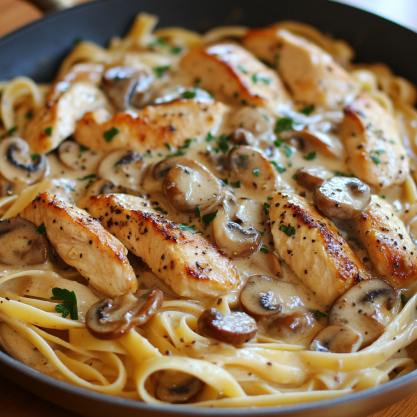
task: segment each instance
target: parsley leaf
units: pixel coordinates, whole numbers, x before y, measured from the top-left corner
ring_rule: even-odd
[[[109,130],[103,133],[104,138],[106,142],[108,142],[112,141],[115,136],[119,133],[119,130],[116,128],[114,127]]]
[[[170,70],[170,66],[168,65],[164,66],[162,66],[154,67],[153,69],[157,77],[158,78],[162,78],[164,74]]]
[[[187,99],[192,99],[196,97],[196,93],[195,91],[191,91],[187,90],[188,91],[185,91],[181,93],[181,97]]]
[[[284,153],[287,158],[290,158],[292,155],[292,150],[288,145],[284,145]]]
[[[258,83],[265,83],[263,84],[269,85],[271,82],[272,81],[268,78],[263,76],[259,76],[257,73],[254,73],[251,78],[252,78],[253,83],[257,84]]]
[[[82,178],[77,178],[78,181],[83,181],[88,179],[95,178],[96,176],[95,174],[92,174],[88,175]]]
[[[207,214],[202,217],[202,219],[206,224],[210,224],[213,219],[217,216],[218,210],[215,211],[215,212]]]
[[[229,146],[227,143],[231,136],[230,135],[222,134],[221,136],[216,139],[216,141],[220,150],[224,153],[227,153],[228,149],[229,151]]]
[[[40,158],[40,155],[38,154],[32,154],[31,156],[31,160],[35,162],[36,161]]]
[[[25,118],[29,120],[33,118],[33,111],[28,111],[25,116]]]
[[[155,210],[162,213],[166,215],[169,213],[165,211],[160,207],[156,207]]]
[[[302,158],[309,161],[311,160],[314,160],[316,156],[316,151],[314,151],[310,152],[307,156],[305,156]]]
[[[182,231],[187,231],[192,233],[193,234],[197,234],[202,232],[196,231],[194,229],[195,225],[189,226],[185,224],[180,224],[182,225],[178,225],[178,229]]]
[[[69,313],[72,320],[78,320],[78,315],[77,300],[75,292],[56,287],[52,289],[53,296],[49,299],[57,301],[62,301],[62,304],[58,304],[55,308],[55,311],[62,314],[62,317],[67,317]]]
[[[273,142],[276,147],[281,147],[284,142],[280,139],[278,138]]]
[[[240,181],[235,181],[237,182],[231,182],[230,186],[231,185],[233,188],[241,188],[241,184]]]
[[[10,136],[15,132],[16,132],[18,128],[16,127],[18,126],[15,126],[13,127],[8,130],[7,130],[6,134]]]
[[[315,316],[320,318],[321,317],[326,317],[328,316],[324,313],[318,310],[316,310],[314,314]]]
[[[165,143],[165,145],[169,151],[172,151],[172,148],[170,144],[169,143]]]
[[[43,223],[38,227],[36,228],[36,232],[41,235],[46,233],[46,229],[44,223]]]
[[[379,158],[377,156],[371,155],[370,157],[376,165],[380,164],[381,162]]]
[[[244,160],[248,160],[249,159],[249,155],[239,155],[239,158]]]
[[[260,251],[266,254],[270,252],[269,251],[267,248],[263,247],[262,248],[261,246]]]
[[[299,110],[299,112],[303,114],[308,116],[309,115],[315,110],[315,106],[313,103],[312,105],[304,107],[303,109]]]
[[[401,294],[401,297],[402,307],[404,307],[408,301],[405,295],[406,294]]]
[[[52,127],[47,127],[44,131],[45,134],[49,136],[52,136],[52,131],[53,131]]]
[[[377,155],[381,155],[385,153],[386,153],[386,151],[381,149],[377,150],[371,152],[373,152],[377,154]]]
[[[279,230],[286,234],[287,236],[291,236],[295,235],[296,230],[294,229],[296,228],[289,226],[291,225],[285,226],[286,225],[281,225],[279,228]]]
[[[214,134],[213,136],[211,132],[208,132],[208,133],[205,139],[206,142],[212,142],[215,138]]]
[[[187,154],[187,152],[180,150],[177,151],[177,152],[170,154],[169,154],[165,156],[166,160],[168,158],[179,156],[183,156]]]
[[[276,123],[275,127],[274,132],[278,134],[284,131],[292,130],[293,128],[293,120],[287,117],[281,117]]]
[[[79,145],[80,149],[80,152],[88,151],[91,149],[81,144]]]
[[[182,146],[178,146],[178,149],[188,149],[193,141],[196,141],[197,143],[197,139],[195,138],[191,138],[193,139],[187,139],[184,141],[184,145]]]
[[[248,74],[248,72],[246,68],[240,64],[236,67],[244,74]]]
[[[263,209],[266,215],[267,214],[269,213],[269,210],[268,210],[271,206],[267,203],[265,202],[263,205]]]
[[[278,172],[280,173],[284,173],[286,170],[286,169],[282,164],[278,163],[275,161],[270,161],[272,165],[274,165]]]
[[[256,177],[259,177],[260,173],[260,172],[259,168],[255,168],[252,172]]]
[[[200,219],[201,219],[201,210],[199,205],[197,205],[196,208],[197,214]]]
[[[273,197],[267,197],[268,202],[269,201],[273,199]]]

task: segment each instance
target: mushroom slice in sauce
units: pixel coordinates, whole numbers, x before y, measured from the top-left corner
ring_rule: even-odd
[[[392,285],[382,279],[376,278],[371,278],[355,285],[336,300],[332,307],[328,317],[328,323],[331,325],[335,324],[347,326],[362,336],[361,349],[371,344],[382,335],[387,325],[393,320],[395,313],[394,307],[398,300],[398,293]]]
[[[236,180],[238,180],[242,186],[250,190],[264,192],[275,191],[277,187],[277,180],[276,171],[267,158],[265,158],[259,150],[246,146],[231,149],[228,156],[228,164],[230,168],[232,177]]]
[[[146,291],[137,297],[130,293],[115,297],[114,300],[110,299],[101,300],[90,307],[86,316],[86,324],[88,329],[92,335],[100,339],[108,340],[115,339],[122,336],[133,327],[143,325],[160,310],[163,300],[163,294],[161,290],[157,289]]]
[[[271,132],[272,134],[272,129],[273,125],[272,123],[273,119],[268,117],[265,113],[265,109],[249,107],[250,106],[245,106],[232,113],[229,119],[229,124],[232,129],[241,130],[248,132],[253,135],[250,137],[253,138]],[[243,143],[241,144],[249,145],[253,146],[255,143]]]
[[[352,329],[343,325],[335,325],[335,324],[326,327],[319,332],[314,338],[310,344],[309,349],[314,351],[338,353],[352,353],[358,351],[362,341],[362,337]]]
[[[310,191],[314,191],[317,186],[321,185],[324,181],[329,179],[333,177],[332,173],[323,168],[301,168],[296,172],[297,180],[297,184],[301,186]]]
[[[108,69],[103,76],[103,87],[106,94],[117,111],[121,111],[131,106],[139,108],[146,104],[149,98],[149,93],[147,94],[148,91],[155,78],[151,72],[130,67],[124,66],[117,66]]]
[[[313,331],[317,322],[312,313],[308,311],[297,311],[286,315],[280,315],[272,320],[267,327],[270,336],[288,341],[295,341],[306,337],[309,333]]]
[[[152,379],[156,384],[155,397],[161,401],[173,404],[183,404],[188,403],[194,399],[201,391],[205,384],[200,380],[191,375],[178,371],[165,370],[167,371],[160,371],[152,375]]]
[[[49,165],[46,156],[42,155],[31,155],[29,149],[28,143],[22,139],[18,138],[10,138],[1,142],[0,147],[0,172],[6,179],[12,182],[21,182],[31,184],[40,180],[45,174]]]
[[[67,140],[62,142],[58,149],[58,153],[60,161],[69,168],[75,170],[88,168],[90,172],[96,170],[99,160],[100,156],[95,153],[90,151],[88,148],[84,148],[72,140]]]
[[[247,342],[254,338],[257,332],[257,325],[255,320],[245,313],[239,312],[235,312],[228,316],[224,316],[220,311],[214,308],[212,308],[204,311],[198,319],[198,326],[201,333],[221,342],[233,345],[239,345]]]
[[[18,217],[13,217],[0,222],[0,246],[2,249],[0,252],[0,262],[7,265],[19,266],[23,264],[28,265],[42,264],[49,258],[49,251],[48,242],[44,234],[40,234],[37,230],[36,226],[31,222],[25,219]]]
[[[222,195],[222,188],[219,181],[209,170],[199,163],[188,159],[185,164],[178,164],[169,170],[163,181],[163,191],[172,206],[180,212],[189,213],[195,213],[198,205],[201,211],[205,211],[214,205],[218,203]]]
[[[98,177],[110,180],[117,184],[128,186],[137,189],[140,183],[146,166],[141,156],[130,149],[119,149],[107,155],[101,162],[98,169]]]
[[[361,181],[355,178],[339,177],[335,177],[325,181],[315,189],[313,196],[313,201],[322,213],[329,217],[345,220],[353,218],[363,212],[369,204],[371,200],[371,192],[369,186],[365,184]]]

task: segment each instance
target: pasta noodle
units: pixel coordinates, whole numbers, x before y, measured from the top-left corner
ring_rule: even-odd
[[[406,229],[415,243],[417,238],[417,134],[416,89],[411,83],[393,74],[385,64],[351,64],[355,52],[346,42],[330,38],[309,25],[290,21],[277,23],[261,34],[273,46],[267,51],[255,40],[259,31],[239,26],[213,28],[204,35],[178,27],[156,29],[157,16],[141,13],[124,39],[114,38],[107,49],[88,41],[79,42],[62,62],[56,82],[45,87],[23,76],[0,83],[0,174],[0,239],[5,251],[20,250],[16,242],[7,240],[11,221],[32,223],[40,242],[36,250],[48,254],[37,263],[24,251],[18,264],[12,263],[13,254],[0,256],[0,347],[24,362],[29,348],[38,350],[34,367],[51,376],[90,390],[154,404],[179,403],[194,407],[263,407],[329,399],[373,387],[417,370],[411,347],[417,338],[415,275],[398,283],[381,272],[368,244],[359,241],[354,219],[367,219],[373,213],[363,214],[373,203],[399,219],[393,227]],[[311,211],[317,194],[299,180],[306,171],[317,187],[333,177],[349,181],[355,176],[371,186],[367,203],[356,217],[339,218],[334,240],[340,253],[352,253],[349,269],[360,268],[357,277],[334,296],[308,284],[309,267],[299,273],[291,258],[297,250],[305,252],[298,264],[311,260],[311,270],[330,250],[324,240],[307,252],[301,239],[294,251],[290,246],[304,225],[294,226],[285,219],[286,212],[275,218],[272,210],[280,210],[280,198],[302,199]],[[342,330],[353,333],[357,346],[345,351],[326,345],[314,349],[319,334],[335,324],[331,305],[364,283],[379,281],[390,288],[392,305],[381,313],[379,300],[370,318],[377,336],[366,344],[358,328],[346,323]],[[148,305],[143,322],[125,329],[114,338],[98,336],[89,319],[100,300],[111,298],[98,310],[100,327],[108,319],[105,310],[131,290],[118,290],[117,273],[121,267],[132,273],[137,299],[158,287],[164,296],[155,312]],[[378,127],[378,113],[362,130],[379,145],[358,157],[354,167],[345,138],[349,114],[361,123],[360,97],[366,97],[392,125],[399,142]],[[112,214],[124,213],[123,222],[142,212],[141,223],[126,235],[118,234],[107,211],[94,213],[91,201],[113,193],[123,202],[136,201],[131,213],[108,203]],[[301,100],[292,81],[301,52],[320,56],[307,70],[322,77]],[[86,112],[79,119],[69,96],[74,83],[82,94],[85,82],[106,102],[95,106],[85,92]],[[180,278],[174,264],[190,257],[193,261],[186,267],[206,270],[203,284]],[[364,159],[374,168],[388,165],[390,185],[375,183],[359,170]],[[266,279],[270,286],[259,295],[261,312],[245,304],[242,293]],[[138,257],[134,245],[153,231],[142,224],[150,216],[154,227],[166,227]],[[95,277],[80,264],[89,251],[97,254],[96,269],[108,267],[108,276]],[[169,265],[171,272],[167,275],[157,248],[170,240],[178,246]],[[331,228],[319,209],[306,213],[305,222]],[[74,217],[53,237],[47,218]],[[204,245],[220,267],[193,260]],[[53,142],[54,132],[66,132],[72,122],[76,128],[62,144]],[[256,326],[250,337],[235,344],[225,337],[239,337],[249,324]],[[415,269],[413,248],[405,250],[405,271]],[[224,318],[246,317],[244,324],[216,327]],[[329,91],[346,82],[346,91],[332,104]],[[88,209],[95,218],[83,222],[75,206]],[[97,253],[113,250],[118,244],[123,248],[112,258],[99,258]],[[100,230],[100,238],[85,238],[90,223]],[[339,78],[320,91],[326,71]],[[179,201],[182,191],[169,191],[186,183],[189,200]],[[61,102],[69,118],[64,122],[53,108]],[[235,270],[238,282],[218,291],[232,275]],[[410,157],[411,170],[404,172],[397,166]],[[286,73],[286,44],[294,67]],[[203,318],[214,311],[217,317],[204,327]],[[21,146],[30,131],[39,133],[27,140],[29,152]],[[219,279],[209,278],[216,268],[224,268]],[[196,208],[190,202],[192,193],[199,193]],[[351,143],[358,133],[348,124]],[[273,293],[275,283],[283,284],[282,293]],[[288,213],[297,204],[285,203]],[[172,237],[169,233],[180,228],[180,235]],[[44,214],[51,207],[59,208],[52,214]],[[179,246],[186,230],[188,241]],[[323,280],[328,266],[321,264]],[[180,177],[191,173],[197,180]],[[382,293],[373,291],[368,301]],[[124,319],[127,323],[133,314],[129,311]],[[47,92],[52,101],[44,104]],[[367,147],[362,142],[354,151]],[[395,154],[405,147],[407,154]],[[26,213],[39,210],[32,218]]]

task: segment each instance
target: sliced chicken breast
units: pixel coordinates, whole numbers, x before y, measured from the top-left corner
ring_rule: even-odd
[[[214,101],[200,102],[196,100],[179,99],[171,102],[145,107],[137,112],[119,113],[112,117],[103,109],[86,114],[77,125],[74,137],[77,142],[88,147],[93,151],[110,150],[128,147],[140,153],[145,153],[150,150],[164,147],[168,144],[175,147],[183,145],[186,139],[206,136],[209,132],[217,130],[226,108],[222,104]]]
[[[246,104],[270,108],[274,111],[278,104],[288,101],[288,96],[282,82],[274,71],[267,67],[250,53],[240,46],[234,43],[223,43],[215,45],[211,45],[201,49],[194,49],[182,58],[180,65],[187,73],[199,80],[201,86],[215,95],[217,99],[234,104]]]
[[[80,64],[75,66],[71,71],[62,78],[57,80],[52,87],[45,101],[45,105],[36,111],[33,118],[28,125],[25,134],[25,139],[34,153],[44,154],[57,147],[63,140],[74,132],[76,123],[85,113],[105,105],[106,99],[103,93],[98,89],[97,85],[100,81],[104,69],[102,65],[90,64]]]
[[[76,268],[89,282],[96,289],[112,297],[130,292],[135,292],[137,288],[137,281],[133,270],[127,258],[127,250],[120,242],[104,229],[100,223],[85,211],[57,199],[50,194],[46,192],[36,197],[19,215],[39,226],[44,225],[46,235],[62,259],[68,264]]]
[[[198,235],[190,232],[181,230],[176,223],[167,220],[152,209],[149,202],[141,198],[121,194],[92,196],[87,207],[93,217],[99,218],[105,228],[122,242],[128,250],[140,257],[147,263],[154,273],[173,289],[176,293],[184,297],[203,298],[224,294],[237,289],[240,281],[237,269],[228,257],[219,249]]]
[[[347,163],[353,174],[366,183],[377,188],[386,188],[398,184],[402,184],[409,172],[409,160],[395,119],[379,102],[366,93],[361,93],[355,99],[345,110],[345,115],[340,128],[341,138],[348,154]]]
[[[243,39],[243,45],[259,58],[275,66],[292,93],[295,100],[309,105],[313,104],[319,107],[332,108],[340,108],[354,91],[354,82],[350,75],[335,61],[332,56],[314,44],[302,37],[295,35],[284,29],[269,28],[250,31]]]
[[[275,249],[280,258],[284,260],[304,283],[308,287],[325,303],[329,305],[340,295],[367,275],[361,263],[331,221],[325,218],[309,203],[304,199],[296,195],[284,192],[277,192],[269,204],[271,205],[269,211],[271,223],[271,228]]]
[[[414,244],[404,224],[396,215],[393,207],[377,196],[373,196],[371,203],[365,211],[355,219],[355,223],[357,230],[359,240],[363,243],[374,266],[380,277],[386,280],[399,289],[409,287],[411,283],[415,282],[417,278],[417,257]]]

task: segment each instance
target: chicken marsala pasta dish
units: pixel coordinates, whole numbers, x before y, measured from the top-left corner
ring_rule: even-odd
[[[155,404],[185,404],[202,407],[270,406],[332,398],[376,386],[417,369],[417,255],[415,247],[417,236],[417,120],[415,87],[382,64],[352,64],[354,52],[345,42],[328,38],[309,25],[283,21],[266,28],[219,27],[203,35],[176,27],[155,30],[157,17],[140,13],[126,37],[113,39],[107,49],[85,40],[77,41],[52,83],[45,86],[23,76],[1,83],[0,199],[0,346],[6,353],[42,373],[94,391]]]

